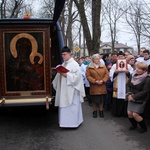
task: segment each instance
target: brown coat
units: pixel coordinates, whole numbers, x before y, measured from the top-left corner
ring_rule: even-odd
[[[105,84],[109,77],[109,73],[107,69],[104,65],[100,64],[100,65],[97,69],[94,65],[94,63],[89,63],[91,64],[87,67],[86,72],[86,77],[90,83],[90,94],[93,95],[98,95],[105,94],[107,93],[106,88],[106,84]],[[97,80],[103,80],[103,84],[99,85],[94,82]]]

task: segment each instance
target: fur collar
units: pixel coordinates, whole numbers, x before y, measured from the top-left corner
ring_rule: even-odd
[[[91,68],[95,68],[95,66],[93,62],[91,62],[88,67]],[[100,62],[99,67],[103,67],[105,66],[101,63]]]

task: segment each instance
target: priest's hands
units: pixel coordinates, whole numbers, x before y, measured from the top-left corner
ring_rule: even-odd
[[[60,73],[62,76],[67,77],[67,73]]]
[[[128,74],[129,72],[129,70],[125,70],[121,71],[116,69],[115,72],[116,74],[124,72],[124,73]]]
[[[114,73],[116,74],[126,72],[124,71],[118,70],[116,69]]]
[[[116,74],[120,71],[116,69],[115,72]]]

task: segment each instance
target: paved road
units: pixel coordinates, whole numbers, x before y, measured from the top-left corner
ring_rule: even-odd
[[[138,129],[134,131],[128,131],[128,128],[130,125],[127,118],[115,118],[111,116],[110,112],[105,112],[105,118],[92,118],[92,107],[88,106],[87,102],[84,102],[83,105],[84,119],[84,123],[77,129],[60,129],[58,126],[57,113],[57,109],[51,109],[50,111],[46,111],[45,108],[20,108],[15,110],[10,108],[8,111],[4,110],[0,110],[0,150],[134,150],[132,149],[139,150],[150,150],[150,125],[148,125],[149,131],[143,134],[138,133]]]

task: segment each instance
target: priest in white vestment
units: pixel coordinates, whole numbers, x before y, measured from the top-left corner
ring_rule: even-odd
[[[115,63],[110,70],[110,78],[113,83],[113,92],[112,113],[113,116],[121,117],[122,116],[126,116],[127,114],[126,106],[125,105],[126,89],[126,85],[128,81],[129,76],[133,73],[133,67],[132,69],[131,65],[127,64],[127,70],[124,72],[120,72],[117,70],[117,66]],[[118,59],[125,59],[125,56],[123,52],[119,52],[121,53],[118,53]]]
[[[66,46],[62,48],[62,57],[64,61],[65,62],[61,65],[65,67],[70,71],[66,73],[57,73],[52,83],[53,83],[53,86],[56,91],[55,102],[55,106],[59,106],[59,126],[65,128],[77,128],[83,121],[82,105],[80,104],[84,101],[85,93],[84,88],[84,84],[82,78],[81,69],[80,71],[79,65],[71,56],[71,52],[69,48]]]

